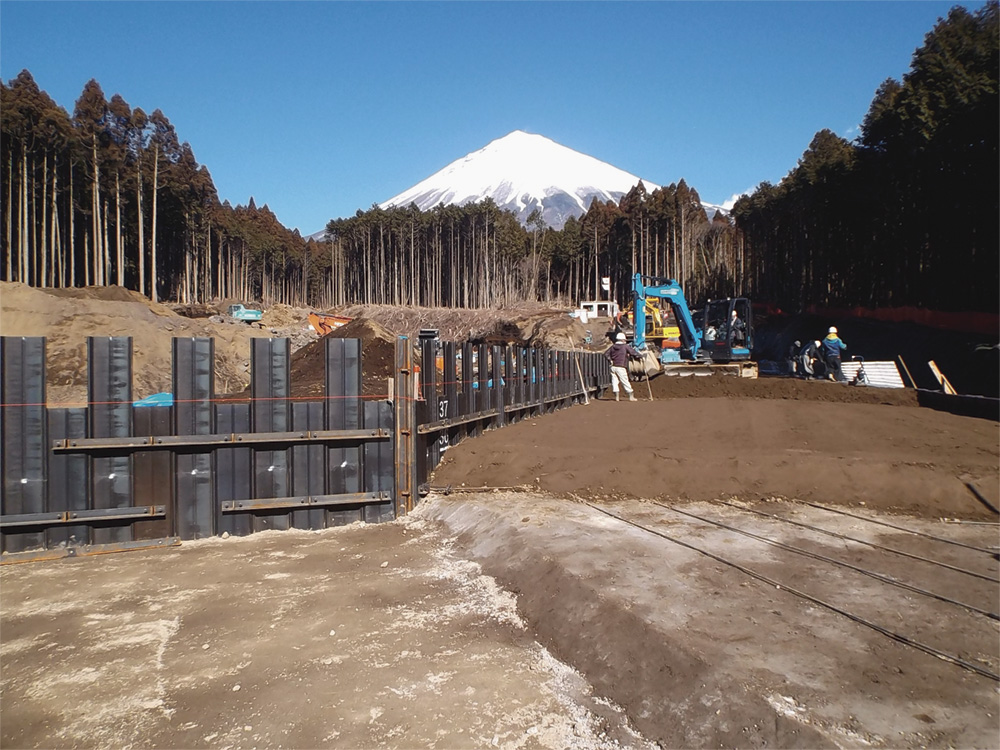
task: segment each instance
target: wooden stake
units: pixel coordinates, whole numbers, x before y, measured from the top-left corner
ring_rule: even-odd
[[[897,355],[898,358],[908,379],[909,379],[911,386],[916,390],[916,384],[901,355]]]
[[[950,383],[944,374],[940,371],[935,362],[931,360],[928,365],[946,394],[957,395],[957,392]]]
[[[577,368],[581,386],[585,400],[585,405],[589,405],[589,397],[587,391],[585,382],[582,374],[582,370],[580,365],[578,355],[574,353],[574,360]]]

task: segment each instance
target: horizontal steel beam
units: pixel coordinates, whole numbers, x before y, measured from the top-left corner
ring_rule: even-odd
[[[497,416],[499,412],[497,409],[491,409],[457,417],[440,419],[435,421],[418,426],[417,430],[418,434],[426,434],[472,422]]]
[[[418,434],[426,434],[477,421],[497,416],[499,412],[497,408],[452,418],[445,418],[419,425],[417,429]],[[544,399],[504,406],[503,413],[511,413],[526,409],[542,406],[546,404],[562,401],[583,395],[583,390],[578,390],[573,392]],[[594,387],[587,387],[588,392],[600,390]]]
[[[390,500],[390,494],[386,492],[370,492],[366,493],[351,493],[273,498],[259,498],[240,500],[222,501],[221,508],[223,512],[239,512],[308,507],[321,507],[366,504],[386,502]]]
[[[0,564],[4,565],[11,564],[47,561],[71,557],[80,557],[152,549],[166,547],[178,546],[182,543],[178,537],[165,537],[167,538],[104,544],[59,547],[54,549],[42,549],[13,553],[4,552],[0,558]]]
[[[154,436],[119,438],[72,438],[53,441],[53,451],[73,453],[96,451],[120,451],[162,449],[185,447],[210,449],[214,447],[240,445],[326,443],[379,441],[390,439],[391,434],[388,430],[380,429],[241,433],[202,435]]]
[[[9,514],[0,516],[0,528],[29,527],[43,527],[90,521],[101,521],[135,519],[165,516],[165,505],[156,505],[154,506],[137,506],[126,508],[115,508],[20,514]]]

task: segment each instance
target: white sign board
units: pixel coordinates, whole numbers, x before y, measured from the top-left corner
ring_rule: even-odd
[[[601,284],[602,290],[606,291],[610,291],[610,277],[601,277]]]

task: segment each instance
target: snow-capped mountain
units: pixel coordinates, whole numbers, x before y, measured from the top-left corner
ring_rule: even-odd
[[[543,136],[517,130],[492,142],[483,148],[460,158],[411,188],[380,204],[381,208],[410,206],[411,202],[424,212],[440,204],[462,205],[491,197],[500,208],[513,211],[523,224],[534,209],[539,208],[548,227],[561,229],[569,215],[578,217],[584,214],[594,198],[601,201],[618,200],[640,182],[640,178],[604,162],[561,145]],[[659,186],[642,179],[646,191],[651,192]]]

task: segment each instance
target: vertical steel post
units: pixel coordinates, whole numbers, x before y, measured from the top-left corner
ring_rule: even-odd
[[[394,431],[395,453],[395,508],[397,517],[404,515],[413,509],[415,502],[416,480],[416,429],[415,406],[416,401],[412,346],[408,336],[398,336],[396,344],[395,385],[395,427]]]
[[[505,415],[504,411],[505,401],[503,370],[501,355],[501,347],[494,344],[491,348],[492,380],[492,405],[497,411],[497,416],[493,418],[492,422],[494,427],[502,427],[505,423]]]
[[[425,407],[425,416],[421,420],[418,413],[418,422],[433,422],[440,418],[437,382],[436,357],[437,340],[432,338],[420,337],[421,376],[421,394],[423,398]],[[440,451],[438,442],[435,435],[429,435],[421,441],[425,443],[426,455],[423,463],[428,471],[436,467],[440,459]]]

